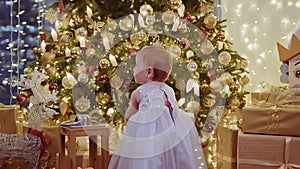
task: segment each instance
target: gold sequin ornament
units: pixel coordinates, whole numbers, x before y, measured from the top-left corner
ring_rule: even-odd
[[[73,75],[69,73],[68,74],[67,72],[65,77],[63,77],[62,82],[63,87],[66,89],[72,89],[77,83],[77,82]]]
[[[78,100],[77,99],[75,103],[75,107],[78,111],[82,112],[86,112],[90,107],[90,100],[82,96],[82,98],[81,96]]]
[[[55,57],[54,53],[50,52],[46,52],[42,55],[41,59],[44,64],[49,64],[53,62],[54,62],[55,58]]]

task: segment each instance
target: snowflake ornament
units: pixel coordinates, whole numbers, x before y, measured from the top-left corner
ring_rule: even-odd
[[[46,107],[46,103],[51,102],[56,102],[57,100],[56,93],[52,92],[52,94],[49,90],[49,85],[43,86],[40,84],[45,80],[49,78],[46,74],[45,76],[45,71],[40,72],[36,70],[34,70],[31,75],[29,79],[25,78],[25,76],[21,76],[20,81],[17,81],[19,82],[13,84],[13,86],[17,86],[18,85],[27,88],[31,89],[33,94],[30,98],[32,105],[29,110],[28,117],[28,123],[30,127],[39,130],[41,129],[40,124],[45,120],[57,113],[52,109]]]
[[[57,20],[59,19],[57,19],[58,11],[56,11],[51,8],[49,10],[45,10],[45,19],[47,20],[52,24]]]

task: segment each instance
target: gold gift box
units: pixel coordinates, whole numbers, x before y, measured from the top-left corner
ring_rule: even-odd
[[[237,147],[238,131],[239,131],[238,127],[233,125],[224,127],[226,126],[219,125],[216,130],[216,142],[217,150],[216,148],[217,164],[217,168],[220,169],[236,169],[237,167]]]
[[[284,93],[272,92],[252,92],[251,95],[251,101],[253,105],[260,104],[260,102],[265,102],[273,104],[276,104],[277,100],[278,102],[278,97],[282,97],[282,94]],[[287,92],[283,94],[291,94],[295,96],[289,100],[290,103],[288,104],[295,105],[300,105],[300,94],[295,92]]]
[[[299,116],[300,110],[298,107],[275,107],[277,106],[269,107],[247,106],[242,109],[242,131],[246,133],[251,133],[272,134],[281,135],[300,136],[300,114]]]
[[[6,105],[0,104],[0,133],[10,134],[14,134],[18,133],[18,129],[16,121],[17,120],[17,116],[19,108],[19,106],[15,105]]]
[[[251,134],[247,134],[239,131],[238,136],[238,152],[237,150],[238,156],[237,161],[238,169],[269,169],[300,168],[300,137],[283,136],[271,135]]]

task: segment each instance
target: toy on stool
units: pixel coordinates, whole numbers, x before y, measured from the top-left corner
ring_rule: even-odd
[[[277,43],[277,46],[280,59],[283,63],[280,68],[282,74],[280,78],[281,82],[284,83],[289,83],[290,87],[298,91],[299,93],[300,89],[300,39],[300,29],[298,29],[292,36],[288,49],[282,46],[281,44]]]

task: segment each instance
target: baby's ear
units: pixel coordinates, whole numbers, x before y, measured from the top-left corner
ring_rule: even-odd
[[[152,79],[154,76],[154,69],[151,67],[150,67],[147,69],[148,73],[148,78]]]

